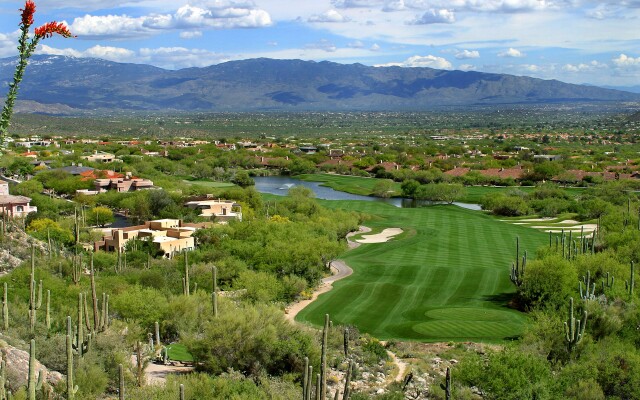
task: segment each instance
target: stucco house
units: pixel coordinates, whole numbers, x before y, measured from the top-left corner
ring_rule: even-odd
[[[200,210],[200,216],[207,217],[215,217],[216,221],[221,222],[227,221],[234,219],[242,220],[241,206],[233,201],[207,198],[202,200],[195,200],[185,203],[185,206],[192,209]]]
[[[32,212],[37,212],[37,207],[30,205],[31,198],[22,196],[13,195],[9,194],[9,187],[7,182],[1,181],[0,184],[0,213],[8,215],[12,217],[23,217]]]
[[[116,251],[119,252],[124,251],[128,242],[133,239],[150,240],[158,250],[163,251],[166,258],[171,258],[177,254],[184,251],[192,251],[195,247],[195,238],[191,236],[196,230],[210,226],[212,223],[202,223],[196,224],[184,223],[180,220],[176,219],[161,219],[159,220],[148,221],[141,225],[124,228],[118,228],[112,229],[110,234],[104,236],[102,240],[94,243],[94,250]]]

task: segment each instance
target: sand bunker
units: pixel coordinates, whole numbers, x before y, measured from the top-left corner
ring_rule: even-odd
[[[386,242],[393,237],[403,232],[402,228],[386,228],[381,232],[377,234],[369,235],[364,235],[359,239],[356,240],[357,242],[362,243],[382,243]]]

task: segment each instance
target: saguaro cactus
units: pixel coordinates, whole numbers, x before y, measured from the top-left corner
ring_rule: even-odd
[[[449,367],[447,367],[446,373],[445,392],[445,398],[446,400],[450,400],[451,398],[451,372]]]
[[[154,325],[155,335],[155,346],[161,347],[162,346],[160,340],[159,325],[158,321],[155,321]]]
[[[625,281],[625,288],[631,298],[633,297],[633,293],[635,284],[634,263],[635,262],[631,261],[630,266],[630,277],[629,281]]]
[[[212,302],[213,316],[216,317],[218,316],[217,287],[217,267],[213,265],[212,270]]]
[[[180,384],[179,387],[179,398],[180,400],[184,400],[185,398],[185,391],[184,384]]]
[[[0,400],[6,400],[7,398],[6,383],[6,362],[3,358],[0,362]]]
[[[587,275],[583,277],[582,281],[579,281],[579,291],[581,299],[586,300],[592,300],[596,298],[595,293],[595,286],[596,286],[595,282],[591,282],[591,278],[590,271],[587,271]],[[583,292],[583,282],[585,290]]]
[[[564,323],[565,333],[565,338],[568,344],[570,351],[582,340],[587,320],[587,313],[588,312],[584,311],[582,320],[574,318],[574,302],[573,298],[570,298],[569,320]]]
[[[185,251],[184,257],[185,265],[185,275],[183,279],[183,293],[185,296],[189,296],[190,294],[189,270],[188,257],[187,252]]]
[[[38,378],[36,382],[36,376],[35,365],[36,361],[35,356],[35,340],[31,338],[30,345],[29,357],[28,378],[27,386],[28,392],[28,396],[29,400],[36,400],[36,391],[42,387],[43,381],[43,376],[42,371],[38,374]]]
[[[125,400],[125,388],[124,373],[124,369],[122,364],[118,364],[119,378],[119,400]]]
[[[329,314],[325,314],[325,322],[323,331],[322,342],[321,367],[320,376],[321,374],[321,381],[319,386],[320,388],[320,394],[322,399],[326,398],[325,397],[326,387],[326,381],[327,373],[326,369],[327,347],[327,343],[329,327]]]
[[[606,274],[606,279],[603,279],[602,282],[602,290],[604,294],[605,288],[612,289],[614,284],[614,278],[608,271]]]
[[[29,315],[30,319],[30,332],[33,336],[35,330],[36,318],[36,311],[41,308],[42,300],[42,280],[39,281],[37,293],[37,298],[36,295],[35,266],[35,247],[32,243],[31,250],[31,263],[30,286]]]
[[[345,386],[343,394],[343,400],[348,400],[350,396],[351,392],[351,377],[355,368],[355,364],[352,360],[348,365],[347,370],[345,377]]]
[[[3,328],[6,332],[9,328],[9,323],[8,302],[8,284],[5,282],[3,286],[3,306],[2,310],[3,322]]]
[[[67,324],[66,345],[67,367],[67,384],[66,388],[67,392],[67,400],[73,400],[78,390],[78,385],[74,386],[73,381],[73,355],[72,336],[71,317],[67,315]]]
[[[517,286],[519,287],[523,284],[527,258],[527,252],[525,251],[523,256],[521,266],[517,261],[515,265],[513,263],[512,266],[510,276],[511,281]]]
[[[349,328],[345,326],[344,331],[343,340],[344,356],[347,357],[348,357],[349,349]]]

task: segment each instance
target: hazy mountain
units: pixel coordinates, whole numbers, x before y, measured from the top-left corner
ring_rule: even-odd
[[[55,105],[55,111],[67,107],[80,110],[193,110],[203,111],[316,110],[425,110],[443,106],[462,106],[483,104],[624,101],[639,101],[640,94],[547,80],[501,74],[440,70],[428,68],[373,67],[358,64],[343,64],[295,60],[254,59],[228,62],[203,68],[191,68],[173,71],[146,65],[117,63],[98,59],[78,58],[58,56],[33,56],[20,89],[19,100]],[[0,78],[5,88],[13,74],[15,59],[0,59]]]

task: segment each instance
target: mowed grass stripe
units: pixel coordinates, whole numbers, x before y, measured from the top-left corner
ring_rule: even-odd
[[[385,244],[366,244],[344,254],[342,258],[354,269],[353,275],[334,284],[336,289],[321,296],[298,315],[298,320],[320,325],[328,312],[335,323],[356,325],[362,330],[380,338],[428,341],[441,340],[467,340],[500,341],[520,334],[525,317],[505,306],[514,290],[508,278],[510,265],[515,259],[515,237],[520,236],[521,250],[528,249],[530,258],[537,247],[548,244],[548,236],[532,229],[503,222],[481,213],[452,206],[438,206],[415,209],[401,209],[386,204],[373,202],[323,201],[326,206],[366,212],[374,216],[366,225],[379,230],[389,227],[400,227],[407,233]],[[491,318],[461,323],[459,314],[468,309],[475,310],[470,314],[486,312]],[[426,316],[432,310],[452,310],[439,314],[437,318]]]

